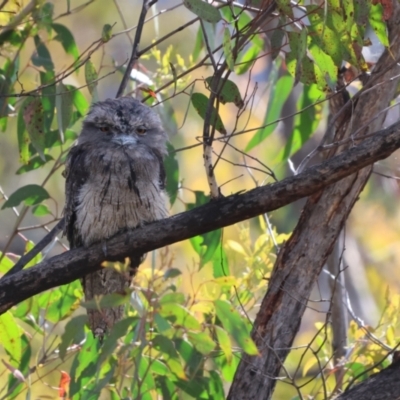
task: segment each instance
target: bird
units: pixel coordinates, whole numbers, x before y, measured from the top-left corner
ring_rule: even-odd
[[[70,150],[66,159],[64,175],[66,200],[64,210],[65,225],[64,234],[68,240],[71,248],[87,247],[95,243],[103,243],[102,247],[106,254],[106,241],[115,234],[132,230],[150,222],[168,217],[166,185],[166,176],[163,160],[167,153],[167,136],[157,112],[133,97],[121,97],[114,99],[109,99],[93,104],[82,125],[82,129],[76,143]],[[110,267],[100,269],[83,277],[81,281],[86,302],[97,299],[101,296],[114,293],[125,293],[145,255],[131,254],[128,272],[122,272]],[[122,319],[124,312],[124,305],[87,310],[89,326],[94,335],[102,340],[116,323]]]

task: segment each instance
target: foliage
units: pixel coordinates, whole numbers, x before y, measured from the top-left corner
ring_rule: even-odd
[[[36,394],[36,387],[44,381],[50,394],[56,389],[60,397],[96,399],[105,392],[111,398],[224,399],[227,384],[232,381],[242,352],[256,356],[258,350],[250,335],[253,320],[271,274],[277,249],[287,239],[287,235],[277,233],[267,217],[263,216],[230,229],[220,230],[195,237],[179,248],[171,247],[155,252],[141,268],[131,291],[124,296],[107,296],[91,304],[83,303],[80,283],[76,282],[41,293],[0,316],[1,343],[0,398],[30,398]],[[372,29],[383,46],[388,46],[386,22],[391,12],[384,3],[361,0],[329,0],[318,5],[301,2],[297,5],[279,0],[273,24],[263,26],[263,17],[255,20],[253,13],[263,2],[253,1],[251,7],[191,0],[184,0],[185,20],[178,23],[196,27],[197,33],[189,50],[169,42],[179,31],[157,33],[138,54],[140,61],[133,67],[127,92],[143,96],[149,105],[161,103],[157,108],[168,132],[173,133],[166,158],[167,188],[173,212],[191,209],[211,200],[208,189],[200,180],[201,150],[193,158],[182,155],[184,147],[212,146],[213,162],[211,172],[229,184],[227,191],[236,192],[271,181],[284,173],[280,167],[299,151],[316,134],[326,112],[325,101],[335,90],[340,69],[344,62],[362,72],[369,70],[361,50],[369,45],[368,28]],[[20,224],[29,211],[44,225],[60,217],[54,180],[58,181],[66,155],[78,134],[82,120],[91,103],[103,98],[114,74],[120,79],[126,68],[111,55],[110,45],[124,34],[109,24],[99,28],[97,38],[83,51],[69,20],[81,11],[79,7],[62,11],[52,3],[38,2],[28,11],[17,2],[9,1],[1,14],[0,129],[9,135],[16,131],[15,144],[18,148],[19,164],[15,174],[21,178],[2,204],[2,209],[13,209],[17,214],[17,224],[0,257],[0,273],[6,273],[16,260],[9,250],[12,241],[19,233]],[[327,398],[335,389],[331,331],[326,321],[315,323],[316,332],[301,356],[296,355],[296,366],[290,382],[300,395]],[[384,347],[370,340],[370,330],[351,322],[349,332],[349,356],[345,361],[343,382],[362,379],[388,364]],[[88,332],[84,308],[112,305],[116,302],[127,304],[126,318],[117,324],[102,345]],[[372,334],[393,347],[398,339],[398,297],[388,297],[381,323]],[[282,121],[290,116],[283,111],[288,99],[294,99],[293,128],[284,143],[278,135]],[[29,174],[46,171],[41,184],[33,183]],[[236,186],[229,183],[236,178],[238,166],[247,176]],[[274,168],[266,166],[264,159],[273,160]],[[26,240],[25,253],[34,246]],[[27,266],[41,261],[42,253]],[[295,88],[300,95],[292,98]],[[184,135],[181,126],[189,127]]]

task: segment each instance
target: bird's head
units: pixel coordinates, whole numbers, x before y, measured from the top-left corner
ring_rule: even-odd
[[[159,116],[149,107],[143,104],[138,100],[131,97],[123,97],[115,99],[109,99],[94,104],[84,121],[81,135],[78,140],[78,145],[87,141],[94,142],[98,141],[102,143],[107,142],[123,146],[132,146],[143,144],[157,151],[162,154],[166,154],[166,146],[167,136],[162,127]]]

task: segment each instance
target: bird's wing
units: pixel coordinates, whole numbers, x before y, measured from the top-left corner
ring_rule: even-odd
[[[65,223],[64,232],[70,244],[71,248],[79,247],[83,244],[80,235],[75,226],[76,218],[76,209],[78,205],[79,198],[79,192],[81,188],[87,180],[89,175],[87,168],[85,166],[85,162],[88,152],[85,145],[79,145],[72,148],[69,153],[66,162],[66,168],[64,172],[64,175],[66,179],[66,199],[64,213]]]
[[[161,154],[156,150],[152,150],[153,154],[155,155],[159,165],[159,186],[160,190],[165,190],[166,186],[166,173],[163,161],[163,158]]]

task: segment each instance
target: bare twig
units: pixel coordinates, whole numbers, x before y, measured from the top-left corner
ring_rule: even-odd
[[[157,2],[157,0],[143,0],[142,10],[140,14],[136,32],[133,45],[132,53],[125,72],[120,85],[117,92],[116,96],[117,98],[122,96],[128,83],[132,69],[133,69],[134,65],[139,58],[138,53],[138,49],[144,25],[147,12],[149,8]]]
[[[63,217],[57,224],[42,240],[37,243],[33,249],[19,259],[17,263],[5,274],[3,278],[10,276],[20,271],[38,254],[46,247],[50,244],[53,239],[57,236],[59,232],[63,230],[65,221]]]

